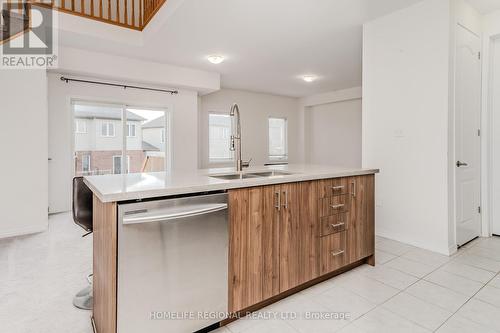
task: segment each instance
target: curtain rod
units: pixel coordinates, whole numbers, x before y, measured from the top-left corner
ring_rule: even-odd
[[[120,84],[111,83],[107,82],[95,81],[85,80],[79,79],[69,78],[62,76],[61,75],[60,80],[69,83],[70,81],[84,83],[88,83],[100,85],[104,85],[117,87],[121,87],[125,89],[130,88],[134,89],[145,90],[170,93],[171,95],[178,94],[178,90],[169,90],[154,88],[150,88],[146,87],[136,86]]]

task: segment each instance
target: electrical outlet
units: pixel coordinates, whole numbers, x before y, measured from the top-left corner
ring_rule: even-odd
[[[404,131],[401,129],[395,129],[394,132],[394,137],[396,138],[400,138],[404,137]]]

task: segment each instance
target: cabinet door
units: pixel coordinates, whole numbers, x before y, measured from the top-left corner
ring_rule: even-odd
[[[298,234],[299,238],[299,284],[312,280],[319,276],[319,243],[320,227],[318,215],[318,181],[299,182],[300,198],[300,207],[299,230]]]
[[[364,258],[368,257],[374,254],[375,248],[375,214],[374,191],[374,175],[361,176],[353,177],[349,178],[351,199],[349,217],[350,220],[347,240],[348,252],[348,262],[352,263]]]
[[[230,239],[229,252],[229,311],[237,311],[262,301],[279,293],[279,260],[277,210],[274,205],[275,201],[275,186],[265,186],[233,190],[229,191],[229,235]]]
[[[279,224],[280,264],[280,293],[288,290],[300,284],[299,272],[300,266],[299,231],[300,233],[299,220],[300,206],[299,183],[289,183],[280,186],[281,203]]]
[[[304,182],[280,185],[281,191],[280,229],[280,292],[283,292],[315,278],[319,276],[319,251],[318,194],[318,181]]]

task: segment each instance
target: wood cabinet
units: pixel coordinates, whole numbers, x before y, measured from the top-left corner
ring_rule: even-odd
[[[229,191],[230,237],[229,262],[229,310],[234,312],[244,309],[344,267],[373,255],[374,251],[374,175],[351,177],[237,189]]]
[[[229,310],[234,311],[242,309],[278,294],[279,290],[279,270],[278,211],[274,204],[275,200],[275,193],[274,186],[264,186],[235,190],[229,192],[229,242]]]
[[[375,227],[374,223],[375,215],[374,189],[375,184],[373,175],[352,177],[349,179],[351,190],[351,197],[349,213],[349,228],[347,244],[348,262],[352,263],[364,258],[374,255],[375,245]]]
[[[300,241],[299,239],[301,231],[300,225],[299,210],[300,204],[299,187],[298,183],[292,183],[288,184],[284,184],[280,186],[276,186],[279,190],[281,206],[279,209],[279,234],[280,254],[279,258],[280,276],[280,293],[300,284],[299,274],[300,260],[299,256],[301,252],[299,248]]]
[[[229,311],[237,311],[281,293],[319,276],[318,250],[319,252],[317,213],[317,182],[302,182],[234,190],[229,191],[230,234],[229,267]]]

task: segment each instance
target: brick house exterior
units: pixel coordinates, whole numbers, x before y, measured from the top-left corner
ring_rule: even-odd
[[[118,151],[77,151],[75,154],[75,164],[76,176],[91,175],[113,174],[116,169],[114,169],[114,165],[113,158],[116,156],[121,156],[122,151],[116,150]],[[129,159],[129,173],[133,173],[142,172],[142,168],[146,157],[146,152],[141,150],[135,150],[133,151],[127,151],[127,155]],[[90,158],[90,167],[89,171],[83,171],[83,158]]]

